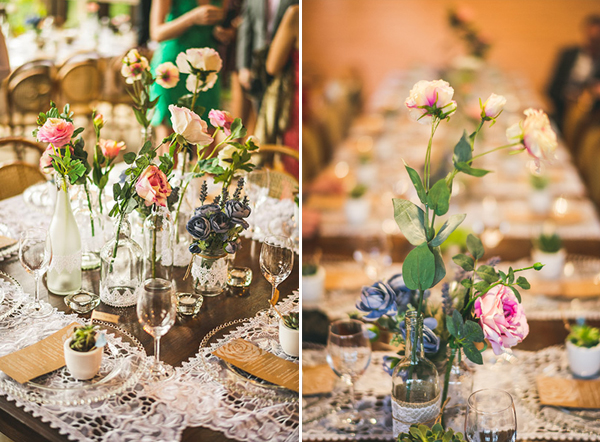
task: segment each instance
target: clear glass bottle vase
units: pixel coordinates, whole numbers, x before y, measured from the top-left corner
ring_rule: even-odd
[[[121,222],[115,219],[115,236],[103,246],[100,254],[101,258],[100,297],[103,302],[114,307],[128,307],[136,304],[138,292],[142,283],[143,257],[142,248],[130,237],[131,231],[127,216],[124,216]]]
[[[75,198],[75,208],[73,212],[80,233],[82,249],[82,269],[87,270],[99,268],[101,264],[100,255],[101,248],[104,244],[104,225],[103,220],[97,208],[97,195],[94,195],[89,188],[87,193],[85,186],[79,184]]]
[[[49,233],[53,247],[53,255],[51,264],[47,274],[47,287],[51,293],[65,296],[76,292],[81,289],[82,277],[81,271],[82,255],[81,240],[79,230],[73,212],[69,196],[69,184],[61,175],[55,174],[55,181],[57,188],[57,194],[54,213],[50,224]]]
[[[473,371],[467,364],[461,348],[449,348],[444,375],[444,385],[448,385],[446,394],[442,396],[442,401],[448,400],[443,412],[443,422],[446,429],[452,428],[455,432],[463,432],[468,399],[472,392],[473,382]]]
[[[173,227],[170,214],[166,208],[160,207],[155,207],[152,212],[144,221],[143,227],[144,237],[144,275],[143,279],[156,278],[160,278],[171,281],[173,264]]]
[[[400,433],[407,432],[411,424],[423,424],[432,426],[440,414],[441,398],[439,376],[434,364],[425,357],[423,346],[423,316],[417,316],[417,311],[409,311],[406,315],[406,327],[405,356],[399,361],[392,374],[392,401],[393,431],[395,439]]]
[[[191,273],[194,279],[194,288],[195,292],[206,296],[216,296],[223,292],[227,284],[228,268],[227,257],[227,253],[224,252],[219,254],[194,254]]]

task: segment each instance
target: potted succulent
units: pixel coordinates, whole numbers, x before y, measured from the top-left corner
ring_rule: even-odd
[[[556,233],[552,234],[546,234],[542,233],[534,243],[535,248],[532,253],[533,262],[540,262],[544,263],[544,267],[539,272],[540,277],[544,279],[551,280],[558,279],[562,274],[565,262],[566,252],[562,247],[562,242],[560,238]]]
[[[434,442],[438,441],[451,442],[464,442],[465,440],[462,433],[453,431],[452,429],[445,431],[443,427],[440,423],[437,423],[431,428],[425,425],[419,425],[415,424],[411,425],[408,432],[399,434],[397,440],[399,442]]]
[[[300,342],[299,329],[299,312],[293,312],[281,317],[279,324],[279,341],[284,352],[289,355],[295,357],[299,357],[299,346]]]
[[[90,325],[79,327],[75,327],[72,336],[65,341],[64,346],[64,354],[67,367],[73,377],[79,380],[87,380],[93,378],[99,371],[102,359],[104,346],[106,342],[105,334],[98,331],[98,326]]]
[[[369,217],[370,207],[370,201],[366,195],[368,188],[363,184],[357,184],[351,191],[345,205],[345,211],[348,222],[353,225],[360,225],[365,223]]]
[[[583,324],[581,325],[575,325],[570,328],[570,333],[566,340],[566,345],[570,369],[573,374],[578,377],[587,378],[596,376],[600,370],[600,329]]]
[[[310,305],[318,303],[324,297],[325,289],[325,278],[326,274],[324,268],[316,262],[308,262],[302,264],[302,299],[304,305]]]
[[[549,179],[543,175],[533,173],[530,176],[530,181],[532,188],[529,198],[529,204],[532,211],[536,214],[541,215],[545,215],[549,213],[552,207],[552,196],[548,189]]]

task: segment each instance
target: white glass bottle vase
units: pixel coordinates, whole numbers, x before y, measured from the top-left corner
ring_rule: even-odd
[[[84,186],[79,184],[77,191],[75,208],[73,212],[76,222],[78,226],[82,243],[82,269],[87,270],[99,268],[101,264],[100,255],[100,251],[104,243],[104,239],[103,220],[98,211],[94,203],[97,197],[90,190],[89,199]]]
[[[153,279],[160,278],[171,281],[173,264],[173,226],[169,212],[166,208],[160,207],[155,207],[153,211],[145,220],[143,225],[144,237],[144,280],[151,278]]]
[[[47,287],[50,292],[57,295],[68,295],[76,292],[81,289],[82,277],[81,266],[82,260],[81,239],[77,224],[71,206],[68,189],[68,183],[61,175],[56,174],[55,179],[57,190],[57,194],[54,213],[50,224],[49,233],[53,247],[53,255],[51,265],[47,275]]]

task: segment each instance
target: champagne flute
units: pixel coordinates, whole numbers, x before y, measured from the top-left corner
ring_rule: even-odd
[[[152,278],[145,281],[138,297],[136,309],[139,322],[143,325],[144,330],[154,337],[154,362],[150,369],[150,378],[157,381],[165,379],[173,375],[173,371],[172,367],[164,364],[160,361],[160,340],[168,331],[175,322],[176,316],[176,306],[175,291],[171,281],[159,278]]]
[[[371,345],[365,325],[360,321],[352,319],[335,321],[330,324],[327,347],[327,360],[332,370],[347,384],[350,407],[349,411],[341,408],[334,418],[336,428],[352,430],[365,421],[356,408],[354,389],[354,383],[364,374],[371,360]]]
[[[27,316],[33,318],[43,318],[48,316],[52,313],[53,309],[50,304],[41,302],[39,295],[39,290],[40,278],[49,268],[52,258],[52,251],[51,242],[46,230],[38,228],[26,229],[21,233],[19,241],[19,258],[22,265],[28,273],[34,274],[35,283],[34,300],[24,305],[24,311]]]
[[[470,442],[516,442],[517,426],[516,414],[513,400],[511,396],[508,392],[497,389],[484,389],[475,392],[470,396],[467,402],[467,411],[465,423],[465,437]]]
[[[292,249],[292,243],[290,239],[284,236],[270,235],[265,238],[262,245],[259,259],[261,271],[264,277],[271,283],[272,287],[270,314],[269,325],[274,325],[273,323],[277,316],[274,313],[274,309],[275,297],[277,286],[289,276],[293,267],[294,253]]]

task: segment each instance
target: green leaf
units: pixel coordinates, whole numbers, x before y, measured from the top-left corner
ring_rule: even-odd
[[[114,183],[113,188],[113,195],[115,200],[119,199],[121,192],[121,188],[119,184],[120,183]]]
[[[476,270],[476,274],[482,279],[486,282],[490,284],[495,282],[499,279],[497,273],[493,267],[488,265],[482,265]]]
[[[452,317],[446,319],[446,325],[449,332],[451,336],[458,338],[460,329],[462,325],[462,317],[458,311],[459,310],[454,310]]]
[[[516,297],[519,303],[523,302],[522,301],[522,299],[520,293],[517,288],[511,285],[511,286],[508,287],[512,290]]]
[[[487,292],[490,286],[490,284],[485,281],[481,281],[474,284],[473,283],[473,288],[477,291],[483,293]]]
[[[463,130],[463,134],[461,138],[454,148],[453,162],[455,165],[459,163],[465,163],[472,159],[472,151],[470,143],[468,140],[467,132]]]
[[[450,191],[446,183],[445,179],[439,179],[431,188],[428,195],[430,206],[436,215],[441,216],[446,214],[449,208],[450,195]]]
[[[530,284],[526,278],[522,276],[519,276],[516,282],[517,285],[523,289],[527,290],[531,288]]]
[[[455,164],[456,169],[468,175],[478,177],[482,177],[486,175],[492,171],[481,169],[477,169],[473,168],[468,164],[464,162],[460,162]]]
[[[483,359],[481,353],[480,353],[472,342],[465,342],[463,345],[463,349],[466,357],[473,362],[479,365],[483,365]]]
[[[464,254],[458,254],[453,257],[452,260],[464,270],[467,271],[473,271],[474,269],[474,263],[475,265],[473,258]]]
[[[428,204],[428,199],[421,178],[417,171],[405,164],[405,167],[413,184],[418,196],[420,200],[423,204]]]
[[[408,254],[403,264],[402,269],[405,285],[412,290],[425,290],[431,287],[435,276],[435,258],[427,243],[422,243]]]
[[[438,232],[436,236],[430,243],[431,246],[436,247],[441,246],[443,243],[456,228],[462,223],[466,216],[466,214],[456,214],[450,216],[444,223]]]
[[[242,138],[245,137],[246,133],[247,132],[245,127],[244,127],[240,118],[236,118],[232,123],[230,129],[231,131],[231,135],[232,139]]]
[[[473,235],[469,234],[466,241],[468,251],[471,253],[476,260],[481,259],[484,255],[484,248],[482,243],[480,239]]]
[[[469,341],[474,342],[483,342],[485,338],[483,331],[480,325],[473,321],[467,320],[464,324],[464,338]]]
[[[133,152],[129,152],[125,154],[124,154],[123,158],[126,164],[130,165],[134,162],[136,158],[136,154]]]
[[[433,282],[431,286],[433,287],[437,285],[446,275],[445,264],[439,247],[431,248],[430,249],[434,255],[435,263],[435,273]]]
[[[408,241],[413,245],[417,246],[427,242],[427,237],[425,225],[425,215],[423,210],[408,200],[395,198],[393,199],[394,213],[394,217],[400,229]]]
[[[499,277],[503,283],[506,283],[507,277],[506,273],[500,270],[498,270]]]
[[[514,271],[512,267],[509,267],[509,272],[507,276],[507,282],[508,284],[512,284],[514,282],[514,278],[515,276]]]
[[[461,281],[461,284],[466,288],[471,288],[473,285],[473,281],[470,279],[466,278]]]
[[[152,145],[151,141],[146,141],[143,146],[140,150],[139,155],[144,155],[148,153],[152,150]]]

